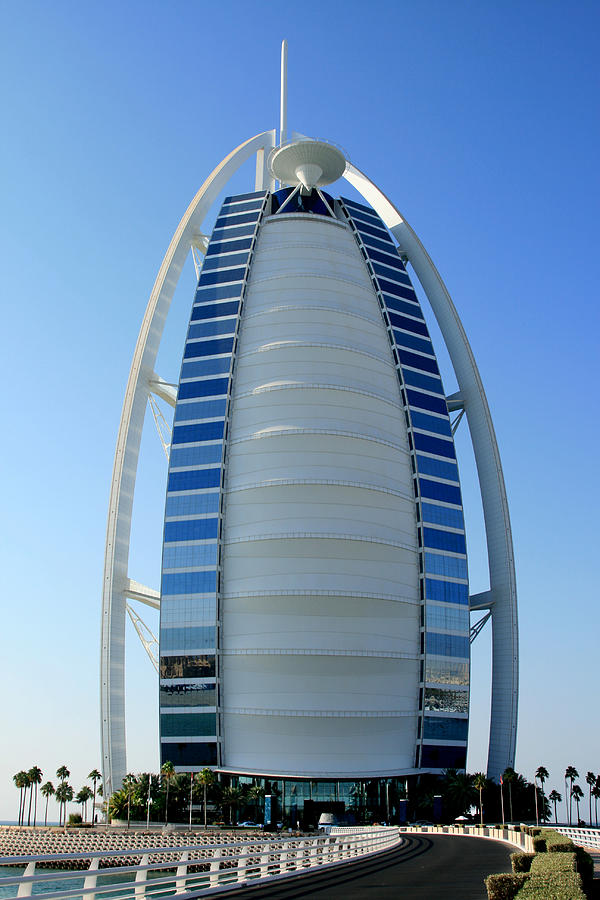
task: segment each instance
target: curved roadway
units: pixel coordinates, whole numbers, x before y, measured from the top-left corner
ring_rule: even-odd
[[[401,847],[367,860],[348,863],[333,867],[323,872],[285,879],[268,886],[260,885],[227,892],[226,898],[244,898],[248,900],[291,900],[295,898],[319,898],[323,900],[399,900],[486,900],[487,894],[483,879],[489,874],[511,871],[510,854],[518,849],[492,840],[473,837],[442,835],[407,835]]]

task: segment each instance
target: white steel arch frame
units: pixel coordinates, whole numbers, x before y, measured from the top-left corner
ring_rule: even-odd
[[[487,775],[497,780],[508,766],[514,767],[518,708],[518,632],[516,582],[511,526],[503,472],[493,424],[481,378],[463,326],[444,282],[415,232],[383,192],[359,170],[348,162],[344,176],[375,209],[398,242],[401,254],[411,263],[427,296],[445,341],[459,385],[459,392],[451,398],[451,408],[464,409],[467,417],[479,478],[485,522],[490,582],[490,590],[471,598],[471,609],[491,609],[493,638],[491,719]]]
[[[129,579],[128,564],[134,492],[141,438],[147,401],[151,392],[161,393],[160,380],[153,372],[166,318],[186,257],[192,246],[201,242],[200,227],[212,203],[241,165],[256,154],[256,189],[267,188],[266,157],[277,139],[273,130],[257,135],[241,144],[220,162],[198,191],[177,227],[161,265],[147,305],[134,353],[125,394],[118,434],[113,468],[107,525],[102,604],[100,684],[102,762],[105,799],[119,788],[126,773],[125,693],[125,640],[126,598],[132,596],[158,607],[156,591],[145,591]]]

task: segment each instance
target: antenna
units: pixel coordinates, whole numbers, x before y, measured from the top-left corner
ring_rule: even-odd
[[[281,82],[280,105],[280,145],[283,145],[287,139],[287,40],[283,39],[281,47]]]

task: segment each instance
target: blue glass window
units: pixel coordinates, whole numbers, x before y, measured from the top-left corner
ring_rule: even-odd
[[[349,199],[343,197],[340,198],[343,202],[350,210],[352,212],[355,210],[359,210],[367,213],[374,216],[374,211],[371,207],[361,203],[355,200]]]
[[[216,539],[218,536],[218,518],[211,518],[209,519],[203,519],[185,520],[165,523],[164,539],[165,543],[170,542],[210,539]],[[218,497],[218,493],[212,496]]]
[[[177,448],[171,450],[170,457],[170,464],[171,470],[181,467],[185,467],[220,462],[222,455],[222,442],[212,444],[202,444],[197,446]]]
[[[375,273],[393,281],[397,281],[412,288],[409,276],[400,268],[401,264],[398,259],[399,265],[398,269],[387,266],[377,262],[372,262],[372,266]]]
[[[200,684],[172,684],[160,686],[160,707],[177,707],[216,706],[216,688],[214,683],[202,683]]]
[[[216,717],[214,713],[194,713],[174,714],[162,713],[160,716],[160,724],[161,734],[163,737],[176,736],[210,736],[216,734]]]
[[[392,325],[398,328],[419,334],[428,338],[429,336],[427,327],[423,321],[418,321],[402,316],[390,311],[387,311]]]
[[[374,210],[368,210],[364,208],[359,208],[355,207],[350,210],[352,217],[357,220],[358,227],[362,228],[362,223],[366,222],[379,228],[384,228],[383,224],[379,216],[376,214]]]
[[[381,227],[376,226],[373,224],[367,224],[367,222],[361,219],[367,219],[367,217],[353,212],[353,217],[355,220],[355,224],[361,235],[365,234],[374,236],[381,240],[385,240],[387,236],[387,232]],[[392,242],[389,243],[393,246]]]
[[[227,399],[223,398],[221,399],[211,399],[194,402],[186,402],[178,403],[176,408],[175,417],[176,422],[188,421],[211,418],[224,417],[226,411]]]
[[[456,509],[435,505],[430,503],[422,502],[421,507],[423,521],[441,525],[458,528],[464,528],[464,521],[462,509]]]
[[[189,572],[173,574],[163,574],[161,592],[164,595],[197,594],[213,592],[216,590],[216,573],[213,568],[212,570],[199,572]]]
[[[387,252],[383,253],[371,248],[368,249],[368,254],[371,261],[377,261],[393,268],[394,269],[406,274],[405,268],[401,260],[393,248],[386,245]]]
[[[411,418],[413,427],[448,436],[452,436],[450,424],[448,419],[437,418],[433,416],[411,409]]]
[[[177,472],[171,472],[168,479],[168,491],[173,492],[177,492],[189,490],[196,490],[204,488],[216,487],[220,486],[221,472],[220,466],[215,468],[192,470]]]
[[[456,719],[448,717],[436,717],[426,716],[424,720],[424,731],[423,735],[424,739],[445,740],[467,740],[468,728],[468,719]]]
[[[398,355],[403,366],[407,366],[423,370],[438,375],[439,373],[437,362],[433,359],[415,354],[401,348],[398,348]]]
[[[224,319],[215,319],[208,321],[203,321],[197,324],[191,324],[188,330],[187,341],[219,335],[234,335],[236,330],[237,322],[237,316],[232,316]]]
[[[441,414],[447,417],[448,413],[447,407],[445,399],[430,396],[419,391],[408,389],[407,396],[411,407],[417,407],[423,409],[427,409]]]
[[[256,223],[252,224],[224,229],[225,228],[215,228],[212,234],[211,243],[214,241],[223,241],[232,238],[238,238],[253,235],[256,229]]]
[[[420,337],[393,329],[394,338],[398,346],[403,347],[407,347],[414,350],[433,355],[434,351],[431,342]]]
[[[466,765],[466,747],[460,747],[444,746],[438,747],[424,745],[422,748],[421,767],[425,768],[454,769],[464,769]]]
[[[219,358],[213,358],[205,359],[194,362],[188,362],[183,364],[181,372],[181,378],[186,379],[199,378],[210,375],[228,373],[231,365],[231,356],[227,355]]]
[[[207,258],[214,255],[236,251],[246,250],[250,250],[252,245],[252,237],[248,237],[237,240],[220,242],[218,241],[211,241],[207,250],[206,255]]]
[[[210,441],[222,438],[224,433],[224,421],[214,421],[201,424],[176,426],[172,430],[172,444],[185,443],[194,443],[204,441]]]
[[[468,681],[469,665],[467,660],[462,661],[458,658],[442,657],[437,657],[433,655],[426,655],[426,681],[442,684],[450,684],[467,685]]]
[[[227,284],[219,286],[201,285],[197,288],[194,301],[197,304],[203,304],[216,301],[240,297],[242,289],[242,284],[238,281],[237,283]]]
[[[219,491],[211,493],[201,492],[174,496],[172,495],[167,496],[166,504],[165,517],[188,516],[202,515],[219,512]],[[177,540],[177,538],[171,538],[171,540]],[[185,540],[188,537],[179,539]]]
[[[424,527],[424,542],[426,547],[435,549],[446,550],[450,552],[461,553],[466,553],[465,535]]]
[[[221,317],[233,315],[237,315],[239,308],[239,300],[235,300],[228,302],[222,302],[216,303],[212,302],[194,307],[192,311],[191,321],[208,320]]]
[[[426,607],[427,621],[427,628],[433,630],[438,630],[459,631],[466,635],[469,630],[469,615],[468,611],[465,607],[449,606],[438,606],[428,602]]]
[[[418,454],[417,459],[418,470],[421,474],[430,475],[458,482],[458,469],[455,463],[447,462],[441,460],[423,456]],[[461,526],[453,526],[456,527],[463,527]]]
[[[427,711],[433,711],[463,713],[468,713],[469,709],[469,695],[468,691],[460,690],[446,690],[437,688],[427,687],[424,693],[424,709]]]
[[[427,498],[440,500],[444,502],[460,505],[461,501],[460,488],[443,483],[429,480],[424,478],[419,478],[419,484],[421,496]],[[420,435],[415,434],[415,437],[420,437]]]
[[[160,678],[194,678],[215,677],[215,654],[207,654],[205,655],[196,655],[188,656],[184,655],[166,656],[161,656],[160,663]]]
[[[258,217],[258,212],[250,212],[236,215],[232,214],[221,216],[220,215],[215,224],[215,230],[221,229],[231,226],[239,226],[248,223],[255,223]]]
[[[427,652],[440,656],[444,656],[459,657],[468,659],[469,655],[469,637],[457,635],[441,634],[434,632],[427,632]]]
[[[454,557],[427,552],[425,554],[425,566],[428,574],[436,574],[454,578],[467,579],[467,564],[466,559],[458,557]]]
[[[468,592],[468,586],[463,584],[459,584],[436,579],[425,578],[427,599],[435,601],[453,603],[468,606],[469,601]]]
[[[265,196],[265,191],[259,191],[255,192],[252,192],[235,195],[228,196],[224,199],[223,203],[224,205],[241,201],[252,200],[266,197]]]
[[[414,300],[417,298],[413,288],[393,283],[378,276],[377,280],[381,291],[410,300]]]
[[[206,285],[213,285],[228,282],[242,281],[246,272],[246,268],[227,269],[214,272],[202,272],[198,283],[199,286]]]
[[[199,626],[180,628],[173,628],[163,627],[161,630],[160,641],[161,651],[180,651],[184,653],[191,651],[215,648],[216,632],[216,627],[214,626]]]
[[[236,198],[230,201],[225,200],[218,216],[228,216],[232,214],[247,212],[251,211],[258,212],[262,207],[264,195],[258,198],[244,202],[239,200]]]
[[[404,380],[407,385],[411,385],[444,395],[442,383],[440,378],[436,378],[417,372],[408,369],[403,371]]]
[[[184,359],[192,358],[196,358],[227,353],[231,353],[233,348],[233,337],[225,338],[212,341],[194,342],[185,345]]]
[[[166,544],[163,551],[163,570],[190,568],[198,568],[217,564],[217,541],[209,543],[177,544]]]
[[[411,302],[407,300],[401,300],[398,298],[385,294],[382,295],[388,310],[393,310],[423,319],[422,311],[416,301],[416,297],[414,298],[415,302]]]
[[[229,378],[222,378],[220,379],[213,379],[191,382],[187,382],[180,385],[178,398],[179,400],[190,399],[198,397],[226,395],[229,387]]]
[[[174,743],[166,742],[161,744],[161,765],[168,761],[172,762],[174,766],[187,770],[191,768],[198,769],[207,766],[217,766],[217,746],[215,742]]]
[[[230,266],[246,266],[249,258],[249,252],[243,253],[233,253],[223,254],[216,256],[207,257],[203,264],[202,270],[207,271],[219,269]]]
[[[415,433],[414,438],[415,448],[422,451],[450,458],[455,458],[454,445],[452,441],[447,441],[442,439]],[[447,501],[450,502],[457,502],[455,501]]]

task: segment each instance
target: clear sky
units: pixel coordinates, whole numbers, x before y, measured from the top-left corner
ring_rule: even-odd
[[[431,253],[460,311],[484,380],[500,444],[512,513],[520,606],[521,698],[516,768],[529,777],[543,763],[560,793],[564,768],[600,771],[600,720],[598,714],[598,591],[593,570],[598,553],[598,290],[599,4],[592,2],[454,0],[272,3],[220,2],[3,2],[0,7],[2,360],[3,364],[1,597],[0,819],[16,818],[19,797],[10,777],[36,763],[50,779],[63,762],[77,791],[91,768],[100,767],[98,689],[101,576],[110,473],[124,388],[140,321],[162,256],[191,197],[214,166],[243,139],[278,124],[279,42],[289,39],[289,126],[301,132],[334,140],[394,199]],[[157,436],[147,427],[139,476],[130,576],[155,587],[159,583],[161,522],[166,465]],[[157,704],[154,672],[132,629],[128,634],[128,767],[132,772],[158,769]],[[474,645],[469,771],[484,769],[489,719],[489,624]],[[465,425],[459,429],[473,593],[487,588],[480,510]],[[157,366],[164,378],[176,381],[193,287],[193,268],[188,264],[175,299]],[[232,188],[252,190],[252,170],[243,171]],[[438,342],[448,393],[456,386]],[[143,614],[156,632],[157,618]]]

